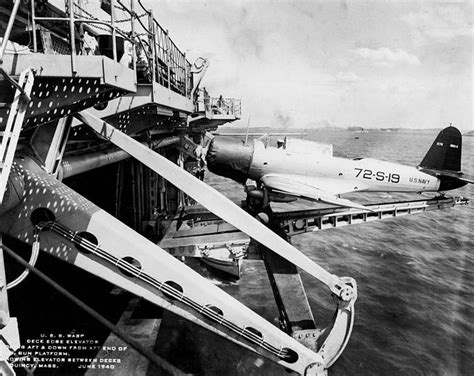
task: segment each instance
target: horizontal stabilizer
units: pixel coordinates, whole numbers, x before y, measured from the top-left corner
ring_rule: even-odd
[[[462,181],[472,184],[474,184],[474,175],[469,175],[462,173],[460,177],[458,178]]]
[[[463,182],[474,184],[474,176],[470,175],[460,172],[449,171],[445,170],[427,169],[422,168],[421,171],[437,177],[440,178],[452,178],[457,179]]]

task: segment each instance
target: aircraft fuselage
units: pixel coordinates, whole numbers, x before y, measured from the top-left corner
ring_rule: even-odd
[[[416,192],[428,191],[438,191],[440,186],[440,179],[421,171],[414,167],[368,158],[349,159],[334,157],[317,153],[313,154],[301,154],[296,151],[290,151],[280,148],[269,147],[265,148],[263,144],[257,141],[254,146],[255,148],[249,170],[249,178],[258,181],[264,176],[270,174],[283,174],[299,182],[311,185],[317,182],[317,186],[324,187],[330,186],[334,189],[327,189],[334,192],[343,193],[354,191]]]
[[[338,195],[351,192],[432,192],[452,190],[474,182],[474,177],[461,173],[461,159],[462,137],[458,129],[450,126],[440,132],[418,167],[414,167],[370,158],[357,158],[349,159],[333,157],[331,145],[303,140],[285,140],[278,143],[279,147],[266,146],[263,139],[254,140],[251,145],[223,139],[213,139],[209,146],[206,157],[209,170],[222,176],[228,177],[243,184],[248,179],[254,180],[271,193],[324,202],[345,207],[367,210],[364,206],[347,199],[343,199]]]

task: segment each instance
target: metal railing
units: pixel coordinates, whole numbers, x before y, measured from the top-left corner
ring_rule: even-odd
[[[168,32],[154,19],[152,10],[145,8],[140,0],[127,0],[128,4],[124,4],[125,0],[101,0],[101,14],[107,13],[108,17],[97,18],[97,14],[91,12],[80,6],[79,0],[66,0],[65,17],[43,17],[36,14],[38,0],[31,0],[29,12],[31,17],[33,51],[38,53],[38,38],[36,32],[38,26],[42,26],[47,29],[51,23],[60,22],[68,23],[69,29],[68,33],[69,53],[71,57],[72,72],[76,72],[76,55],[90,53],[97,54],[95,50],[86,52],[84,45],[84,34],[89,34],[97,40],[97,49],[100,49],[99,38],[105,39],[106,49],[102,48],[99,54],[107,56],[117,62],[122,62],[120,58],[127,53],[125,44],[129,43],[130,50],[128,54],[131,59],[121,59],[132,69],[137,72],[137,79],[139,83],[150,83],[155,82],[177,93],[190,99],[193,86],[193,75],[191,71],[191,65],[184,54],[170,38]],[[142,13],[138,14],[135,9],[137,1]],[[126,18],[118,19],[116,12],[120,13]],[[3,52],[7,41],[3,41],[1,55]],[[15,7],[18,8],[20,1],[16,0]],[[12,12],[13,20],[16,15]],[[78,39],[80,44],[78,49]]]
[[[132,54],[131,56],[132,64],[131,68],[135,70],[136,65],[134,29],[135,16],[130,17],[130,26],[131,32],[129,33],[123,31],[116,26],[115,7],[115,0],[110,0],[111,7],[110,20],[101,20],[94,17],[86,12],[73,0],[67,0],[66,13],[69,17],[46,17],[36,16],[36,0],[31,0],[31,17],[32,27],[33,51],[38,53],[38,42],[36,32],[38,22],[39,24],[54,22],[67,22],[69,25],[69,42],[72,71],[76,73],[76,57],[77,53],[76,38],[76,24],[78,24],[82,35],[85,26],[90,25],[104,27],[102,30],[111,35],[112,43],[112,59],[118,62],[117,36],[124,39],[122,40],[127,40],[132,46]],[[131,9],[126,8],[129,14],[133,15],[133,1],[131,1]]]
[[[210,118],[214,116],[219,115],[233,116],[237,119],[241,118],[241,99],[218,97],[211,97],[205,88],[199,88],[197,98],[195,105],[195,112],[204,112],[206,117]]]
[[[3,62],[3,57],[9,41],[10,36],[17,13],[21,2],[20,0],[16,0],[14,3],[13,7],[7,27],[3,38],[0,50],[0,68]]]
[[[10,36],[21,1],[22,0],[15,0],[6,29],[5,33],[3,37],[2,42],[0,49],[0,73],[5,79],[9,81],[9,83],[28,97],[29,97],[24,91],[22,87],[8,74],[4,71],[3,66],[3,59],[7,46],[9,42]]]
[[[211,107],[213,114],[222,115],[229,115],[239,119],[241,118],[241,100],[233,98],[225,98],[221,96],[217,98],[210,98]]]
[[[153,59],[150,59],[150,67],[152,70],[152,76],[156,82],[164,86],[173,91],[190,98],[193,84],[191,65],[186,58],[186,54],[179,50],[179,49],[169,36],[169,32],[162,27],[154,18],[151,10],[145,9],[139,0],[140,5],[144,11],[148,12],[148,21],[149,45],[153,52]]]

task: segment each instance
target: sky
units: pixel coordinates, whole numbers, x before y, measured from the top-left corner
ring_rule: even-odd
[[[437,1],[265,1],[210,1],[196,0],[148,1],[143,3],[153,8],[155,17],[164,28],[169,30],[171,38],[192,62],[199,56],[209,59],[210,66],[202,83],[212,96],[236,97],[242,100],[242,125],[246,125],[249,117],[252,126],[308,128],[324,125],[373,127],[438,128],[452,124],[463,129],[473,129],[473,6],[471,2]]]

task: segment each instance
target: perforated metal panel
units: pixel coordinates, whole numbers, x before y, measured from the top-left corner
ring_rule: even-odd
[[[170,119],[174,116],[173,111],[156,104],[151,104],[139,107],[115,115],[104,117],[105,120],[126,134],[134,134],[148,128],[159,126],[160,122]],[[96,107],[99,117],[100,115],[100,109]],[[170,129],[173,128],[170,121]],[[107,106],[102,109],[106,110]]]
[[[38,77],[32,92],[31,101],[28,106],[27,117],[27,127],[38,125],[69,115],[84,109],[120,96],[124,92],[110,87],[111,86],[102,85],[99,79],[79,78],[50,78]]]

